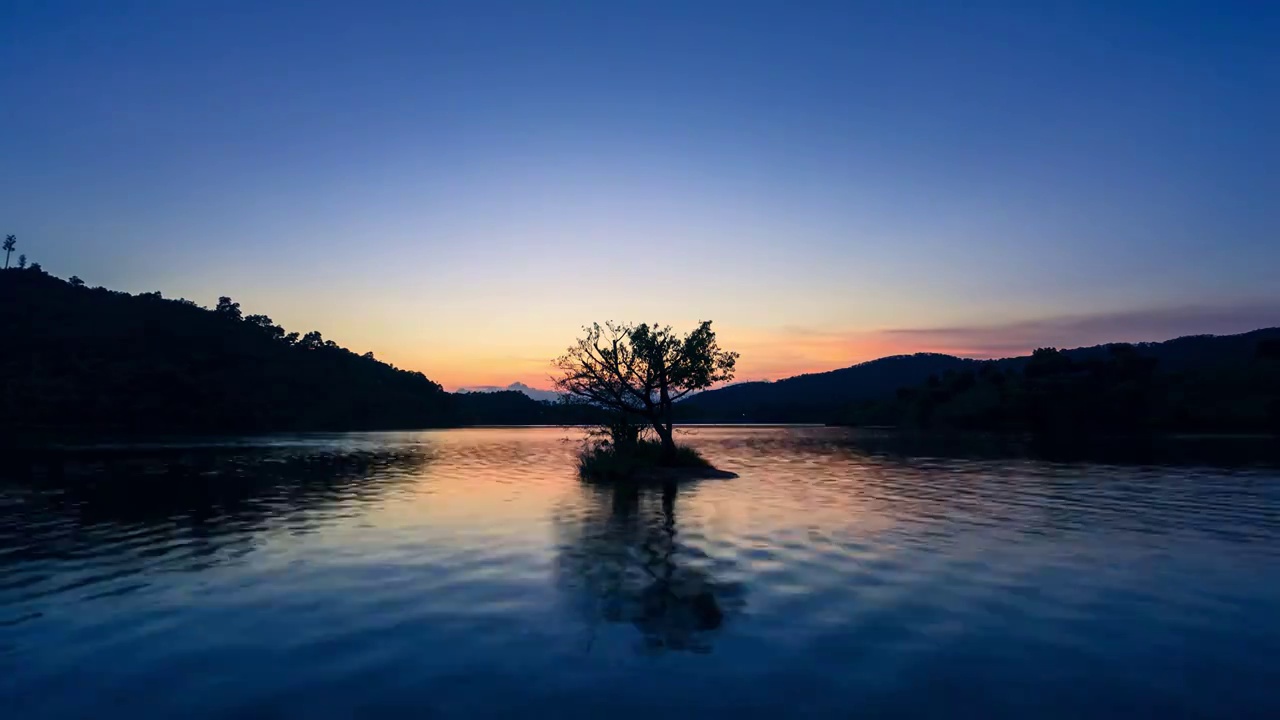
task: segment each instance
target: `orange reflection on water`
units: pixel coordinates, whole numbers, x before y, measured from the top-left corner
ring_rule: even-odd
[[[410,482],[366,515],[363,521],[381,528],[432,527],[467,534],[526,535],[530,542],[544,542],[553,514],[586,511],[585,505],[599,501],[599,492],[577,478],[575,456],[584,436],[579,430],[560,428],[478,428],[416,433],[413,440],[426,446],[430,459]],[[876,466],[858,461],[848,452],[820,446],[815,453],[798,452],[792,434],[765,427],[703,427],[678,430],[679,439],[703,452],[712,463],[741,477],[728,480],[706,480],[682,484],[677,497],[681,516],[704,527],[703,532],[748,537],[757,533],[783,532],[793,541],[835,540],[847,533],[875,533],[893,525],[860,490],[860,479],[878,472]]]

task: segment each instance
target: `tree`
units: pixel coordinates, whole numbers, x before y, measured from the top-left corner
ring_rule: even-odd
[[[661,441],[664,459],[674,459],[676,451],[673,436],[672,405],[690,393],[733,379],[738,353],[720,350],[710,321],[705,321],[684,337],[676,336],[671,327],[606,323],[583,327],[586,334],[552,364],[561,374],[555,381],[556,389],[577,402],[604,408],[623,418],[632,418],[652,428]]]
[[[69,284],[75,287],[79,288],[85,285],[84,281],[77,276],[72,275],[68,280]]]
[[[3,244],[3,248],[6,253],[5,269],[8,269],[9,265],[9,260],[11,253],[15,250],[16,244],[16,235],[8,234]]]
[[[218,300],[215,310],[218,314],[228,319],[237,320],[241,320],[242,314],[240,304],[233,302],[231,298],[226,296],[221,296]]]
[[[1023,372],[1027,378],[1033,378],[1044,377],[1064,372],[1070,369],[1072,362],[1070,358],[1056,348],[1048,347],[1034,350]]]
[[[270,317],[262,314],[255,314],[244,317],[244,321],[259,328],[268,335],[274,339],[281,340],[285,338],[285,331],[281,326],[275,325]]]
[[[20,254],[18,261],[18,269],[25,269],[27,265],[27,258],[25,254]]]

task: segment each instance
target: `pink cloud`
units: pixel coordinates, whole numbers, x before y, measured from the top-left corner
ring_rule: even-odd
[[[1038,347],[1052,346],[1066,348],[1117,342],[1160,341],[1187,335],[1204,334],[1235,334],[1265,327],[1280,325],[1280,301],[1214,306],[1197,306],[1055,317],[993,325],[898,329],[884,330],[880,333],[906,346],[972,357],[1003,357],[1024,354]]]
[[[885,356],[923,352],[935,352],[974,358],[994,358],[1024,355],[1041,346],[1068,348],[1118,342],[1160,341],[1193,334],[1231,334],[1280,325],[1280,301],[1211,306],[1199,306],[1051,317],[999,324],[887,329],[839,332],[800,327],[790,327],[745,338],[733,346],[743,354],[739,364],[741,376],[778,378],[836,369]]]

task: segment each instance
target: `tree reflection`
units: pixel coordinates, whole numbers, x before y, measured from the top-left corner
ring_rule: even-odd
[[[630,623],[642,634],[641,650],[648,652],[678,651],[709,652],[715,631],[743,604],[744,589],[741,584],[718,582],[713,576],[711,558],[679,540],[676,507],[680,488],[673,483],[657,488],[626,486],[603,487],[584,485],[581,501],[555,519],[560,536],[558,566],[559,581],[594,625],[601,620],[611,623]]]
[[[252,551],[266,532],[304,533],[384,498],[392,489],[418,477],[432,456],[425,446],[355,448],[303,445],[256,447],[232,445],[111,447],[46,452],[21,464],[10,463],[0,469],[0,545],[9,549],[0,555],[0,564],[18,564],[105,555],[121,561],[148,559],[148,564],[169,555],[183,557],[178,569],[197,570]]]

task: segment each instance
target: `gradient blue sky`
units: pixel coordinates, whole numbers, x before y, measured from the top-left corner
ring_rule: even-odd
[[[334,341],[426,373],[447,386],[524,382],[543,386],[548,361],[594,320],[715,321],[723,344],[743,352],[740,377],[755,379],[837,367],[889,353],[922,350],[1001,356],[1037,346],[1152,339],[1280,324],[1280,3],[1196,2],[461,2],[73,2],[10,0],[0,5],[0,229],[19,236],[20,249],[53,273],[128,291],[159,290],[210,305],[223,293],[295,330],[318,329]]]

